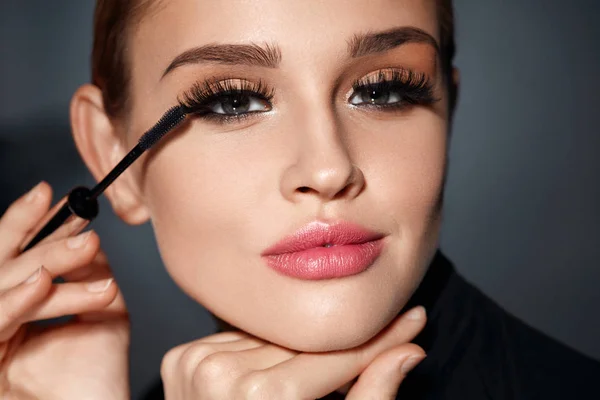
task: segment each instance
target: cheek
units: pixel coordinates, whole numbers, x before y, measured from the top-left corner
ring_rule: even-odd
[[[273,217],[274,205],[279,199],[276,183],[282,160],[276,156],[276,146],[270,146],[271,153],[265,154],[265,139],[257,132],[206,133],[207,128],[191,126],[188,131],[168,142],[147,165],[144,191],[161,257],[170,275],[187,294],[204,304],[211,303],[210,295],[214,295],[214,286],[218,283],[223,287],[235,287],[240,277],[239,270],[243,263],[248,261],[248,255],[253,255],[266,246],[264,235],[278,225]],[[240,287],[248,283],[241,280]]]
[[[380,210],[391,217],[400,237],[409,235],[411,239],[419,240],[437,225],[446,164],[447,144],[446,122],[441,118],[433,118],[429,115],[416,116],[394,123],[382,123],[378,130],[370,129],[376,133],[371,135],[372,139],[364,145],[362,154],[369,161],[364,163],[366,177],[371,194]],[[418,113],[428,113],[426,110]]]
[[[185,289],[189,281],[206,281],[209,269],[195,267],[198,265],[210,265],[220,262],[219,258],[244,245],[245,227],[251,224],[251,210],[261,202],[258,176],[246,154],[254,154],[234,146],[214,144],[188,137],[175,140],[163,149],[148,165],[145,191],[155,233],[165,265],[175,280]],[[194,260],[185,259],[192,256]]]

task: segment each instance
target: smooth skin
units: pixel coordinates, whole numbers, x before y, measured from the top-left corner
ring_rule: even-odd
[[[231,0],[225,8],[218,3],[196,0],[157,1],[132,32],[129,58],[133,73],[129,88],[130,108],[124,119],[115,119],[104,111],[101,89],[87,84],[77,90],[71,103],[71,125],[78,150],[93,176],[99,181],[135,144],[138,138],[192,85],[218,75],[265,83],[276,90],[271,111],[230,125],[194,118],[134,163],[106,192],[116,214],[129,225],[151,221],[166,269],[183,291],[240,332],[214,335],[173,348],[165,357],[160,370],[168,400],[240,398],[313,399],[341,388],[351,398],[393,399],[406,371],[423,357],[424,351],[410,342],[425,325],[425,312],[418,308],[419,319],[398,315],[420,282],[438,246],[450,116],[446,87],[434,45],[413,43],[360,58],[349,57],[348,43],[355,35],[413,26],[439,40],[435,0],[339,0],[291,2],[276,0]],[[386,234],[386,247],[377,261],[365,272],[338,280],[307,282],[280,275],[266,266],[260,252],[276,241],[313,220],[333,222],[343,219]],[[386,68],[407,68],[429,77],[439,101],[429,107],[416,106],[392,113],[348,105],[354,81]],[[180,52],[210,43],[268,43],[280,46],[282,58],[278,68],[205,63],[181,66],[163,77],[164,70]],[[126,398],[125,372],[116,375],[126,359],[126,340],[112,347],[115,351],[96,363],[108,375],[80,368],[78,374],[94,373],[98,387],[112,387]],[[41,252],[27,263],[27,274],[14,278],[7,273],[7,291],[22,297],[29,290],[14,286],[42,264],[54,275],[84,267],[94,257],[58,267],[45,259]],[[7,232],[21,232],[22,239],[43,215],[23,207],[21,213],[37,217],[7,224]],[[9,334],[15,321],[24,321],[36,306],[21,307],[12,299],[12,318],[3,329]],[[37,374],[8,365],[20,387]],[[26,264],[25,255],[15,256],[18,243],[7,246],[7,262]],[[63,354],[87,360],[85,345],[76,351],[65,345]],[[98,251],[97,235],[91,235],[85,248]],[[44,361],[58,374],[62,373],[48,354]],[[72,379],[78,375],[55,375],[53,382]],[[88,339],[73,331],[72,343]],[[102,309],[112,300],[107,300],[92,310]],[[57,307],[46,312],[65,312]],[[46,245],[61,246],[59,240]]]
[[[244,333],[230,332],[213,335],[197,341],[179,346],[169,351],[163,360],[161,374],[165,387],[166,400],[203,399],[313,399],[322,397],[337,390],[344,393],[350,388],[346,398],[350,400],[375,399],[382,400],[395,399],[399,387],[406,374],[426,356],[419,346],[409,343],[424,326],[426,321],[424,308],[418,306],[398,318],[375,338],[366,344],[353,349],[323,353],[300,353],[262,341]],[[353,380],[358,375],[358,379],[355,384],[345,385]]]
[[[129,325],[124,302],[99,245],[99,238],[92,230],[70,238],[60,238],[61,230],[45,239],[35,247],[20,255],[20,250],[29,240],[43,222],[55,209],[48,211],[52,196],[50,185],[42,182],[27,194],[15,201],[0,219],[0,352],[0,395],[3,400],[129,399],[128,368]],[[368,343],[350,350],[322,353],[301,353],[271,344],[240,331],[215,334],[170,350],[164,358],[161,368],[167,399],[307,399],[321,397],[336,390],[348,392],[347,399],[393,399],[401,382],[408,372],[426,356],[422,349],[410,342],[426,324],[425,309],[417,307],[398,318],[386,329]],[[34,327],[28,322],[76,314],[73,322],[49,328]],[[52,284],[52,278],[62,276],[68,283]]]

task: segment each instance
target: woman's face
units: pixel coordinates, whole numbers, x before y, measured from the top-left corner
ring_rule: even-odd
[[[132,105],[128,138],[130,145],[179,99],[194,102],[201,113],[159,145],[149,158],[133,167],[155,231],[161,255],[170,274],[183,290],[220,318],[253,335],[300,351],[322,351],[355,347],[371,338],[396,316],[417,287],[437,247],[441,199],[446,159],[448,109],[436,44],[439,40],[435,0],[330,0],[326,1],[232,0],[227,2],[175,0],[160,3],[146,14],[133,34],[130,52]],[[324,243],[319,235],[299,242],[326,246],[286,256],[267,257],[264,252],[282,239],[302,229],[322,228],[326,237],[331,227],[342,227],[340,237]],[[364,240],[382,238],[365,244],[344,245],[343,239],[355,235]],[[378,236],[365,238],[343,223],[353,224]],[[238,46],[210,48],[206,45],[256,45],[250,49]],[[295,277],[276,269],[273,265],[295,272]]]

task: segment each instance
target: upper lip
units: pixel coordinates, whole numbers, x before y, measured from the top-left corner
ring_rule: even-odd
[[[331,224],[319,221],[313,221],[287,236],[282,239],[262,253],[263,256],[274,255],[297,252],[330,244],[333,245],[340,245],[359,244],[380,239],[385,236],[380,233],[371,231],[356,224],[344,221],[342,221]]]

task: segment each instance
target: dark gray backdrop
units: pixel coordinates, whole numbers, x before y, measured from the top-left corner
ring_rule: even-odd
[[[442,245],[461,273],[513,313],[552,336],[589,355],[600,359],[600,264],[600,158],[595,154],[600,148],[599,124],[600,62],[600,2],[595,0],[563,1],[531,0],[525,1],[455,0],[459,49],[456,62],[462,71],[462,88],[453,136]],[[68,128],[68,101],[77,86],[89,80],[89,59],[93,0],[1,1],[0,5],[0,212],[9,202],[42,178],[50,182],[61,195],[76,185],[93,183],[76,152]],[[149,225],[128,228],[110,212],[107,201],[101,202],[101,217],[93,225],[100,235],[132,314],[132,395],[137,396],[150,380],[158,376],[161,357],[170,347],[212,333],[214,326],[206,311],[182,294],[163,270]]]

